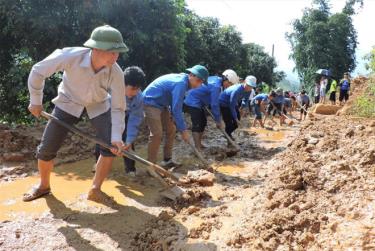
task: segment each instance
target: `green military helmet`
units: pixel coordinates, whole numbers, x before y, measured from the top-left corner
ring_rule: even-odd
[[[113,52],[126,52],[129,50],[123,41],[123,38],[120,32],[116,29],[108,25],[105,25],[95,28],[91,34],[91,37],[84,44],[85,47],[98,49],[101,50]]]

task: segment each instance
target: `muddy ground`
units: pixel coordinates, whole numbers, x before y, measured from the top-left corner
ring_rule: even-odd
[[[92,147],[78,137],[74,147],[75,153],[82,143],[82,160],[60,164],[52,174],[52,195],[30,203],[21,202],[22,193],[37,182],[37,177],[28,174],[35,170],[35,162],[30,163],[29,171],[4,175],[0,187],[0,250],[375,250],[375,205],[373,192],[375,188],[375,121],[341,116],[317,115],[301,123],[296,123],[292,126],[275,127],[271,130],[249,128],[247,124],[234,135],[242,150],[238,155],[230,158],[225,156],[225,141],[211,123],[204,141],[208,148],[204,153],[210,163],[209,172],[205,171],[190,149],[178,139],[174,150],[175,158],[183,162],[184,166],[174,171],[181,175],[189,174],[190,179],[185,179],[187,194],[176,202],[169,201],[160,197],[158,191],[161,187],[157,181],[147,176],[139,165],[140,176],[135,179],[123,176],[123,160],[117,159],[110,177],[102,189],[114,198],[117,203],[104,205],[86,201],[85,196],[92,179],[91,167],[94,161],[90,156]],[[145,157],[146,147],[140,142],[137,152]],[[17,165],[4,161],[8,169]],[[197,176],[205,179],[193,182]],[[30,140],[30,145],[38,143]]]

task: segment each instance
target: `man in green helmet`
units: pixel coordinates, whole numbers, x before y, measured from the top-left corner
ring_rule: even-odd
[[[59,119],[71,125],[76,124],[80,119],[85,111],[97,133],[97,137],[115,147],[110,151],[104,148],[100,148],[100,156],[97,162],[97,168],[91,189],[88,194],[88,199],[98,201],[105,200],[106,196],[100,189],[111,168],[114,156],[119,154],[124,145],[121,138],[124,127],[125,101],[124,96],[125,88],[122,70],[116,62],[120,53],[128,50],[119,31],[111,26],[106,25],[94,29],[89,40],[84,43],[85,48],[81,47],[72,47],[55,50],[52,54],[33,66],[29,76],[28,83],[30,98],[29,110],[35,117],[39,117],[42,111],[43,91],[45,79],[59,71],[63,72],[62,81],[58,88],[58,96],[51,101],[55,104],[53,115]],[[68,130],[53,121],[49,121],[44,131],[40,144],[37,149],[38,168],[40,175],[40,183],[23,196],[23,201],[30,201],[51,193],[50,180],[50,174],[54,165],[53,160],[67,135]]]

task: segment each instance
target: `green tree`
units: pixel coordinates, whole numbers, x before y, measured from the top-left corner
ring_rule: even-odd
[[[24,121],[28,102],[27,79],[32,64],[44,58],[58,48],[73,46],[81,46],[89,36],[94,27],[105,24],[109,24],[119,29],[130,49],[129,53],[122,56],[119,61],[121,66],[138,65],[142,67],[147,74],[148,82],[162,74],[183,70],[186,66],[184,45],[185,41],[185,30],[183,17],[185,5],[183,0],[149,0],[107,1],[87,0],[83,1],[67,0],[16,0],[12,1],[0,0],[0,40],[1,44],[0,53],[0,107],[0,118],[7,121],[20,122]],[[55,96],[59,79],[57,74],[46,82],[44,102],[48,103]],[[20,55],[27,60],[28,64],[18,62]],[[18,93],[13,90],[23,90]]]
[[[285,72],[278,72],[273,70],[278,66],[275,59],[265,52],[263,47],[259,45],[253,43],[243,44],[244,52],[243,56],[245,57],[243,67],[247,72],[246,76],[250,74],[256,76],[258,83],[264,82],[273,87],[275,86],[277,82],[281,81],[285,76]]]
[[[209,70],[212,75],[221,73],[226,69],[230,68],[237,69],[240,65],[240,54],[242,46],[242,41],[241,34],[236,30],[234,26],[222,26],[216,18],[206,17],[200,17],[188,10],[186,10],[186,15],[185,24],[187,31],[187,37],[185,42],[186,56],[186,61],[188,65],[201,64],[205,65]]]
[[[375,45],[372,49],[372,51],[365,56],[364,59],[368,61],[366,64],[366,69],[372,71],[370,72],[375,73]]]
[[[352,17],[355,13],[355,4],[363,4],[363,0],[348,0],[342,12],[333,14],[330,11],[329,0],[313,0],[314,6],[311,8],[306,8],[301,19],[297,19],[293,21],[293,32],[286,34],[287,39],[290,43],[292,50],[291,58],[295,61],[298,74],[304,86],[310,88],[314,83],[315,71],[321,68],[325,68],[330,69],[335,78],[341,77],[345,71],[350,72],[354,70],[356,65],[355,59],[355,52],[357,45],[357,34],[352,22]]]
[[[50,54],[57,48],[73,46],[81,46],[88,38],[93,28],[107,23],[120,30],[130,50],[127,54],[122,54],[119,60],[120,66],[124,68],[130,65],[138,65],[145,71],[148,82],[163,74],[184,71],[187,66],[198,64],[206,65],[212,74],[219,74],[229,68],[236,70],[243,77],[250,74],[257,76],[259,80],[272,84],[282,77],[282,73],[272,71],[276,66],[275,61],[260,48],[256,50],[247,45],[243,45],[241,35],[234,26],[220,24],[216,18],[200,17],[187,9],[184,0],[113,0],[109,1],[89,0],[80,1],[70,0],[16,0],[12,1],[0,0],[0,108],[0,119],[15,122],[28,122],[31,118],[27,111],[28,100],[27,81],[28,75],[32,65]],[[48,108],[51,100],[56,94],[58,85],[60,81],[61,73],[57,73],[46,81],[44,96],[44,102]]]

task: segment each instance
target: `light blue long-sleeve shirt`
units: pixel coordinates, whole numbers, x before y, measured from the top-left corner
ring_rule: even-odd
[[[183,117],[182,108],[185,94],[189,88],[188,78],[188,74],[182,73],[180,74],[168,74],[160,77],[156,79],[151,83],[147,87],[143,92],[143,101],[144,105],[152,106],[161,109],[170,109],[172,113],[178,131],[182,131],[186,130],[186,126]]]
[[[220,106],[229,107],[230,110],[232,114],[233,119],[237,120],[238,116],[237,115],[236,107],[239,105],[239,101],[245,97],[250,95],[250,92],[245,92],[245,87],[241,84],[236,84],[231,86],[226,89],[220,94],[219,99]]]
[[[112,130],[111,141],[121,141],[122,133],[124,129],[125,103],[124,96],[125,90],[123,73],[117,62],[110,67],[105,67],[98,72],[94,72],[91,63],[91,49],[80,47],[69,47],[56,50],[50,55],[33,66],[28,79],[28,87],[30,95],[30,103],[34,105],[42,105],[43,91],[46,78],[59,71],[63,71],[62,81],[58,88],[58,95],[51,101],[60,109],[74,116],[79,118],[85,108],[90,119],[98,116],[111,109]]]
[[[131,98],[126,97],[127,110],[126,111],[126,116],[130,116],[128,118],[127,126],[126,141],[125,139],[126,144],[130,144],[134,142],[138,134],[139,128],[144,118],[143,107],[143,99],[142,92],[139,92],[137,95]]]
[[[214,118],[217,123],[221,121],[221,118],[219,102],[219,97],[221,92],[222,82],[223,82],[221,77],[214,76],[210,76],[208,79],[207,84],[203,84],[201,87],[194,89],[188,91],[185,99],[184,103],[189,106],[198,108],[202,108],[205,106],[210,106]]]

